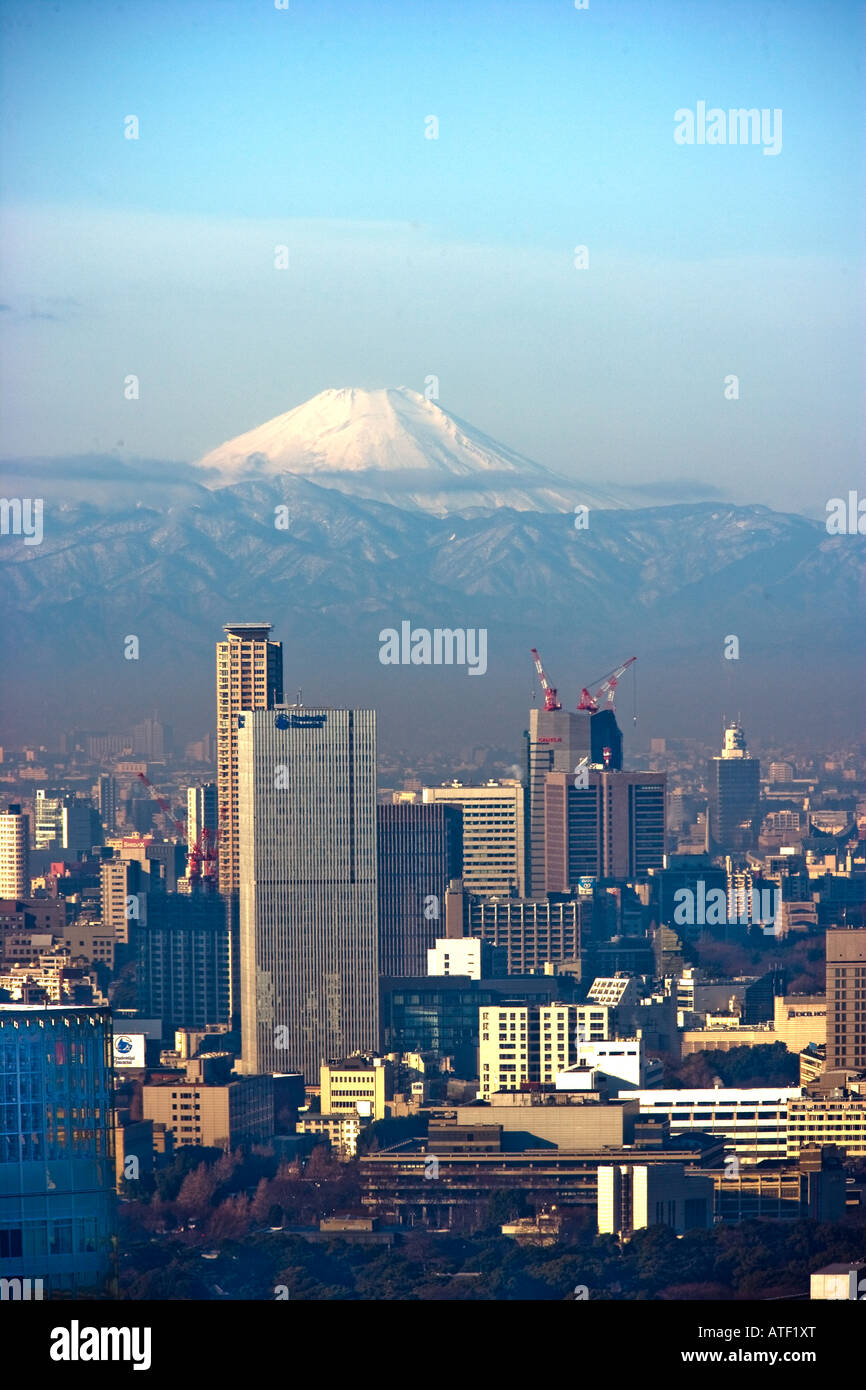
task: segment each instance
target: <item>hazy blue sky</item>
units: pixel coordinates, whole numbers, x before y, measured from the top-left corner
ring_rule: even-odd
[[[858,481],[863,444],[864,6],[852,2],[604,3],[577,12],[571,1],[420,3],[292,1],[285,12],[268,0],[75,0],[39,5],[0,5],[3,277],[0,452],[19,455],[109,452],[187,460],[330,386],[440,383],[442,406],[563,473],[633,483],[690,476],[744,499],[813,510]],[[673,112],[701,101],[720,107],[782,108],[782,153],[768,157],[760,147],[676,145]],[[140,401],[123,400],[127,373],[141,377]],[[724,400],[724,376],[739,375],[740,400]],[[289,270],[273,269],[276,243],[290,246]],[[589,270],[573,268],[574,245],[589,246]],[[124,139],[124,117],[139,116],[140,140]],[[439,140],[424,139],[427,116],[439,117]]]

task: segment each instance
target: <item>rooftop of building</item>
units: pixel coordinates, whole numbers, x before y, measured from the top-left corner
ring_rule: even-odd
[[[499,996],[492,1007],[522,1007],[526,1002],[524,995],[528,992],[556,992],[563,984],[567,985],[567,977],[560,975],[515,975],[485,978],[480,980],[464,975],[425,976],[380,976],[380,984],[387,992],[403,988],[408,993],[418,993],[426,991],[456,991],[462,989],[475,993],[488,990]],[[454,938],[461,941],[467,938]]]
[[[779,1086],[767,1088],[730,1088],[644,1089],[620,1092],[620,1099],[637,1099],[644,1103],[655,1103],[661,1105],[732,1104],[737,1102],[761,1104],[765,1103],[786,1102],[790,1099],[799,1099],[803,1093],[800,1087]]]
[[[630,1099],[628,1094],[621,1094],[618,1099],[610,1101],[599,1091],[579,1090],[557,1090],[554,1085],[533,1085],[533,1089],[514,1091],[505,1090],[492,1093],[489,1102],[478,1101],[471,1103],[480,1106],[543,1106],[566,1107],[608,1104],[620,1108],[624,1100]]]
[[[54,1004],[39,1003],[35,1004],[28,1004],[17,1002],[0,1003],[0,1011],[11,1013],[16,1012],[51,1014],[75,1012],[99,1013],[107,1015],[111,1012],[109,1006],[105,1005],[76,1004],[72,1003]]]
[[[329,1060],[326,1064],[332,1071],[359,1070],[370,1070],[381,1067],[384,1063],[385,1058],[357,1055],[345,1059]]]
[[[429,1153],[431,1141],[437,1146],[437,1155],[444,1161],[469,1167],[473,1164],[495,1169],[510,1163],[521,1164],[537,1162],[541,1156],[547,1164],[556,1165],[577,1161],[583,1164],[601,1163],[608,1164],[623,1161],[640,1164],[651,1163],[685,1162],[691,1167],[702,1166],[704,1170],[720,1169],[724,1161],[724,1142],[721,1137],[697,1132],[689,1134],[676,1134],[659,1145],[630,1144],[614,1146],[602,1144],[592,1149],[572,1149],[544,1144],[485,1153],[472,1148],[438,1152],[441,1139],[438,1133],[428,1136],[414,1136],[379,1151],[359,1155],[362,1166],[384,1164],[409,1160],[424,1161]],[[490,1126],[491,1131],[499,1131],[499,1126]]]
[[[227,634],[240,636],[250,640],[267,640],[267,634],[273,630],[273,624],[266,622],[252,623],[233,623],[225,624],[223,629]],[[259,638],[255,638],[255,634],[264,634]]]

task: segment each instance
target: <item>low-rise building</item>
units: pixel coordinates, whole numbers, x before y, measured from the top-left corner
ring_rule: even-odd
[[[799,1055],[799,1082],[802,1087],[806,1087],[818,1081],[824,1070],[826,1063],[826,1046],[821,1046],[814,1044],[809,1044]]]
[[[320,1068],[320,1093],[322,1114],[342,1115],[347,1114],[358,1116],[366,1122],[384,1119],[387,1113],[386,1104],[392,1097],[392,1069],[387,1059],[358,1056],[322,1064]]]
[[[115,967],[115,948],[117,939],[115,932],[104,927],[101,922],[79,920],[64,928],[60,939],[70,952],[73,959],[82,957],[89,962],[103,964],[112,972]]]
[[[501,1151],[476,1146],[447,1151],[440,1136],[407,1144],[398,1151],[361,1155],[359,1165],[363,1206],[391,1224],[406,1226],[423,1225],[436,1229],[473,1230],[484,1223],[490,1200],[496,1193],[520,1191],[537,1210],[578,1206],[596,1208],[599,1166],[614,1164],[683,1165],[697,1172],[722,1162],[721,1141],[694,1136],[673,1140],[657,1148],[599,1146],[578,1151],[547,1146],[510,1151],[505,1147],[510,1136],[503,1130]]]
[[[598,977],[593,980],[588,992],[588,1000],[613,1008],[635,1006],[640,1003],[641,992],[638,980],[624,972],[611,977]]]
[[[707,1014],[705,1028],[685,1029],[682,1035],[682,1054],[687,1055],[700,1051],[728,1051],[737,1047],[767,1046],[781,1041],[791,1053],[799,1053],[809,1044],[825,1044],[827,1009],[825,996],[776,996],[774,1000],[774,1012],[773,1023],[745,1024],[739,1014],[723,1015]]]
[[[774,1028],[777,1037],[791,1053],[799,1053],[810,1044],[825,1045],[827,1029],[827,1004],[825,995],[785,995],[776,997],[774,1001]]]
[[[709,1172],[715,1187],[715,1220],[728,1223],[762,1219],[830,1222],[843,1220],[846,1208],[846,1184],[842,1156],[836,1148],[802,1148],[798,1160],[790,1162],[762,1162],[756,1165],[733,1163],[729,1158],[723,1169]]]
[[[363,1122],[357,1112],[329,1113],[310,1112],[299,1115],[296,1126],[296,1134],[318,1136],[326,1139],[337,1156],[344,1160],[354,1157],[357,1152],[357,1145]]]
[[[687,1171],[683,1163],[646,1164],[624,1163],[600,1165],[598,1169],[597,1220],[599,1234],[613,1234],[623,1239],[630,1237],[634,1231],[654,1225],[666,1225],[680,1235],[689,1230],[709,1228],[713,1219],[713,1183],[709,1177]]]
[[[432,1112],[434,1119],[445,1119],[458,1127],[501,1126],[504,1148],[510,1150],[554,1146],[559,1149],[576,1152],[607,1146],[620,1147],[633,1142],[635,1122],[639,1115],[639,1105],[631,1096],[607,1104],[598,1092],[582,1090],[561,1091],[550,1085],[520,1092],[504,1092],[491,1096],[489,1104],[464,1106]],[[436,1132],[432,1118],[430,1134]]]
[[[790,1158],[796,1158],[804,1148],[834,1144],[850,1157],[866,1157],[866,1096],[842,1093],[827,1096],[809,1095],[792,1099],[788,1104],[787,1153]]]
[[[827,1265],[810,1275],[810,1300],[863,1300],[866,1295],[866,1260],[839,1263]]]
[[[588,1068],[612,1087],[625,1085],[636,1090],[662,1085],[663,1067],[659,1062],[647,1058],[643,1038],[632,1038],[621,1038],[598,1041],[578,1041],[577,1046],[577,1059],[575,1068],[566,1068],[558,1073],[555,1083],[558,1090],[572,1089],[572,1078],[574,1074]],[[579,1082],[575,1088],[584,1089]]]
[[[493,972],[489,965],[493,954],[487,943],[472,937],[448,938],[436,938],[433,948],[427,950],[427,975],[432,976],[443,976],[454,975],[479,980]]]
[[[172,1157],[174,1148],[172,1132],[163,1124],[157,1124],[150,1120],[131,1120],[128,1111],[116,1111],[114,1129],[115,1175],[118,1192],[122,1191],[124,1182],[134,1182],[150,1175],[158,1168],[163,1167]]]
[[[702,1051],[729,1051],[737,1048],[770,1045],[779,1040],[772,1025],[747,1026],[736,1016],[713,1015],[708,1018],[708,1027],[699,1029],[684,1029],[682,1035],[682,1053],[684,1057]]]
[[[624,1091],[619,1094],[638,1103],[641,1115],[656,1116],[669,1120],[672,1135],[697,1131],[724,1136],[726,1151],[736,1154],[743,1163],[755,1163],[763,1159],[784,1159],[789,1156],[788,1137],[788,1104],[801,1098],[800,1088],[717,1088],[709,1089]]]
[[[268,1142],[274,1135],[273,1078],[267,1074],[233,1078],[221,1084],[210,1084],[205,1081],[180,1078],[142,1086],[143,1117],[165,1126],[172,1133],[175,1146],[198,1146],[222,1148],[227,1151],[239,1146]]]

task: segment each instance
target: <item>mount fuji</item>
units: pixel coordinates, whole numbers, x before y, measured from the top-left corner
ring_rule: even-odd
[[[517,511],[570,512],[577,503],[607,511],[630,505],[617,489],[604,490],[562,477],[496,441],[408,387],[393,387],[369,391],[351,388],[325,390],[302,405],[224,443],[201,458],[196,465],[209,485],[225,486],[292,473],[353,496],[440,516],[471,509],[509,507]]]
[[[751,728],[837,731],[840,739],[855,727],[862,679],[850,616],[861,610],[864,537],[828,535],[824,523],[754,505],[688,499],[663,506],[567,481],[485,436],[412,391],[329,391],[192,463],[96,456],[8,461],[4,487],[23,498],[44,498],[44,540],[31,547],[21,535],[4,536],[0,549],[5,665],[17,675],[4,686],[3,739],[52,739],[73,720],[114,729],[120,709],[141,717],[172,696],[173,721],[198,734],[213,718],[202,711],[213,687],[213,645],[227,619],[263,612],[286,645],[286,687],[327,692],[330,701],[367,701],[379,710],[396,746],[429,748],[431,739],[507,743],[524,725],[533,646],[579,690],[589,671],[605,671],[627,651],[640,656],[642,690],[655,691],[655,728],[679,737],[687,719],[714,733],[721,708],[738,708]],[[490,662],[486,680],[452,682],[452,668],[383,667],[378,633],[406,619],[428,628],[485,628]],[[729,662],[721,655],[725,634],[738,634],[744,659]],[[140,638],[141,660],[127,661],[122,653],[126,633]],[[588,529],[573,526],[576,503],[593,508]],[[835,672],[832,701],[823,689],[828,668]]]

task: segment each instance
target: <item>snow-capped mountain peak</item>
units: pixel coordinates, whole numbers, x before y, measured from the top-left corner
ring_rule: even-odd
[[[569,511],[577,502],[600,507],[623,506],[615,496],[562,478],[464,422],[414,390],[401,386],[368,391],[356,388],[328,388],[300,406],[222,444],[197,462],[219,486],[288,473],[305,476],[321,485],[411,509],[443,514],[472,507],[511,506],[518,510]]]

